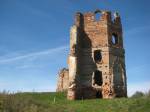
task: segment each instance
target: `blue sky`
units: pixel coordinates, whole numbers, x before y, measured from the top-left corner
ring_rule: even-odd
[[[67,57],[69,50],[69,32],[70,28],[74,21],[74,14],[78,11],[82,12],[91,11],[95,11],[95,9],[105,9],[113,11],[111,12],[117,11],[120,13],[122,20],[124,39],[124,44],[126,52],[126,64],[128,83],[128,94],[131,95],[137,90],[143,91],[147,91],[150,87],[150,45],[150,24],[149,20],[150,16],[150,11],[149,7],[150,1],[148,0],[52,0],[0,0],[0,91],[7,90],[12,92],[21,91],[55,91],[57,79],[57,74],[59,70],[63,67],[67,67]]]

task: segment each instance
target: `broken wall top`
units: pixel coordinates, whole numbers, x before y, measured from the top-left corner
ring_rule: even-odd
[[[110,11],[105,11],[97,10],[94,12],[87,12],[83,14],[79,12],[76,13],[75,20],[75,26],[77,27],[78,43],[81,48],[92,48],[109,46],[114,47],[123,48],[122,29],[121,20],[119,15],[116,11],[112,17],[112,15]],[[117,37],[119,39],[119,43],[118,44],[114,46],[112,43],[112,35]],[[97,17],[98,13],[100,15],[98,19]]]

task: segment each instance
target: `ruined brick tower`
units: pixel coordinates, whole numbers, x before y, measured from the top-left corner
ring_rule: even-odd
[[[121,21],[120,17],[118,13],[114,13],[114,16],[111,16],[111,12],[109,11],[105,11],[97,10],[94,12],[88,12],[83,14],[81,13],[77,13],[75,17],[75,24],[71,27],[70,38],[70,53],[68,59],[69,70],[68,73],[68,89],[67,98],[71,100],[78,99],[101,98],[127,97],[127,93],[126,77],[125,60],[125,52],[123,46],[123,38]],[[98,19],[97,17],[100,13],[100,17]]]

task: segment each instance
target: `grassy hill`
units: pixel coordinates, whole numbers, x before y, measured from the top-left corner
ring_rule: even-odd
[[[70,101],[66,100],[66,98],[65,93],[18,93],[16,94],[0,94],[0,112],[150,112],[150,98],[146,97],[136,98],[120,98],[111,100],[101,99],[86,100]]]

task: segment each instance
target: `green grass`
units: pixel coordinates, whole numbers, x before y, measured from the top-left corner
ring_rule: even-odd
[[[102,99],[82,100],[72,101],[68,101],[66,98],[66,97],[65,93],[18,93],[13,95],[11,94],[0,94],[0,112],[150,112],[150,99],[149,97],[133,98],[119,98],[110,100]]]

